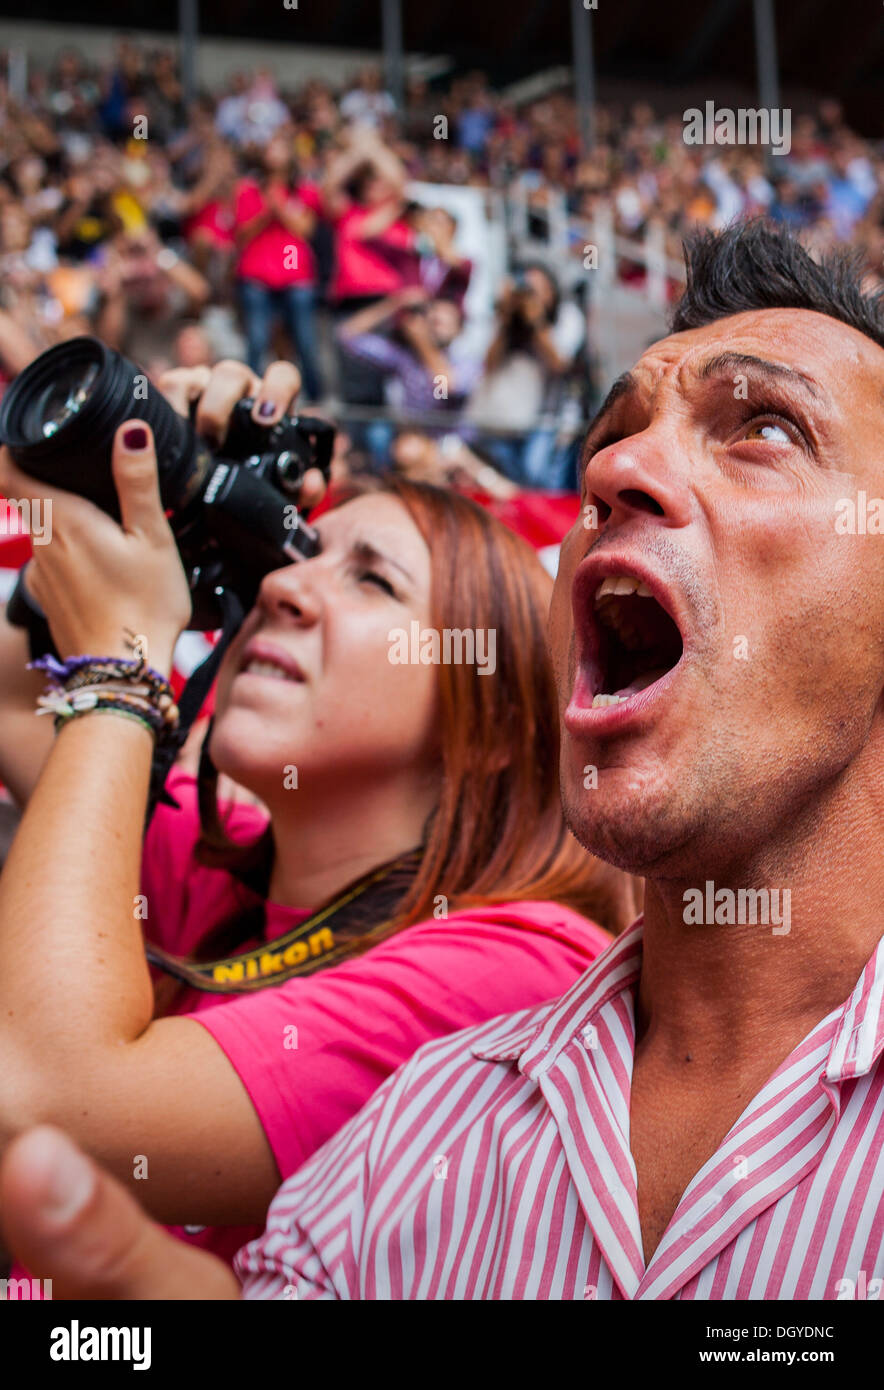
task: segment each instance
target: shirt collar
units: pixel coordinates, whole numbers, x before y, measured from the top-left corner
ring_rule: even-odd
[[[884,936],[872,954],[843,1008],[828,1057],[824,1074],[827,1080],[834,1082],[849,1080],[869,1073],[884,1049]]]
[[[549,1066],[575,1034],[585,1029],[593,1013],[612,997],[634,982],[640,971],[643,916],[637,920],[600,954],[590,967],[561,998],[533,1012],[515,1028],[497,1036],[491,1044],[474,1046],[471,1050],[476,1059],[499,1062],[518,1060],[519,1070],[528,1076]]]
[[[561,998],[533,1012],[515,1028],[497,1036],[491,1044],[474,1046],[471,1050],[476,1059],[498,1062],[518,1061],[519,1071],[530,1076],[548,1069],[567,1044],[586,1029],[593,1015],[610,999],[632,985],[641,973],[643,922],[642,915],[596,958],[592,965]],[[828,1081],[839,1082],[860,1076],[870,1071],[884,1049],[884,940],[882,936],[840,1013],[824,1074]]]

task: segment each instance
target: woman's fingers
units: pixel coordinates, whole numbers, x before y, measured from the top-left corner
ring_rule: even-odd
[[[269,366],[257,391],[255,403],[252,414],[254,419],[263,425],[273,425],[282,417],[294,402],[301,389],[302,382],[300,373],[294,365],[285,361],[276,361]]]
[[[319,503],[324,496],[327,488],[327,483],[320,469],[316,468],[306,470],[299,497],[298,504],[301,510],[308,511]]]
[[[256,395],[261,382],[257,375],[243,363],[232,360],[224,360],[212,368],[204,391],[199,400],[195,417],[195,425],[197,432],[207,439],[219,443],[224,439],[234,407],[244,397]]]
[[[281,360],[270,364],[262,380],[243,363],[231,359],[222,361],[212,368],[174,369],[163,374],[159,380],[160,389],[179,414],[187,415],[192,404],[198,402],[194,425],[200,434],[219,443],[224,440],[234,406],[246,396],[254,397],[253,420],[265,426],[273,426],[292,407],[301,389],[302,382],[299,370],[291,363]]]
[[[238,1299],[239,1285],[231,1270],[216,1257],[182,1243],[154,1224],[124,1187],[78,1149],[61,1130],[42,1125],[17,1137],[7,1150],[0,1169],[0,1217],[7,1246],[34,1277],[52,1279],[52,1298],[122,1300],[163,1299]]]
[[[123,423],[116,431],[112,455],[112,469],[119,502],[123,529],[130,534],[138,533],[166,541],[168,529],[161,502],[157,464],[152,431],[142,420],[132,419]]]
[[[185,417],[189,415],[190,406],[197,401],[208,385],[212,370],[206,366],[199,366],[194,368],[178,368],[169,370],[161,375],[158,382],[159,389],[176,411]]]

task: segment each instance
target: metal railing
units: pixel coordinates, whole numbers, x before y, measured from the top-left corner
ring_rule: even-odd
[[[560,190],[546,188],[544,206],[531,206],[526,186],[517,184],[507,195],[506,202],[509,236],[518,256],[548,261],[567,290],[584,281],[587,273],[593,274],[593,290],[603,293],[617,283],[617,262],[626,261],[642,266],[646,272],[645,283],[635,289],[655,311],[664,309],[668,299],[669,280],[684,281],[684,266],[666,253],[665,229],[659,219],[649,218],[641,236],[627,237],[615,232],[613,211],[609,204],[601,203],[591,219],[583,219],[568,213],[566,195]],[[546,235],[540,238],[530,230],[532,218],[546,220]],[[595,247],[597,263],[590,273],[583,263],[588,247]]]

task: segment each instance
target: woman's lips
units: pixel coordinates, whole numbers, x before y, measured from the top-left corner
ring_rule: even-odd
[[[306,679],[302,668],[292,655],[274,643],[261,639],[255,639],[248,643],[244,651],[238,674],[259,675],[265,678],[299,683],[303,683]]]

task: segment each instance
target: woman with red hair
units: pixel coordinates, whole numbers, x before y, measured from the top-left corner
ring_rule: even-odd
[[[1,710],[0,772],[28,805],[0,883],[0,1147],[28,1124],[53,1121],[128,1184],[151,1214],[219,1253],[232,1254],[261,1224],[278,1184],[356,1113],[385,1078],[427,1040],[558,994],[570,984],[635,912],[631,881],[586,855],[566,831],[558,799],[558,712],[544,634],[551,582],[528,546],[466,498],[431,486],[398,481],[339,499],[316,519],[322,549],[315,557],[270,573],[223,662],[201,785],[179,770],[169,784],[180,808],[160,807],[141,846],[153,739],[138,721],[86,713],[65,719],[47,757],[23,711],[26,652],[19,632],[2,633],[7,687]],[[29,580],[63,659],[83,653],[120,659],[124,628],[143,636],[153,667],[168,675],[174,643],[189,617],[188,587],[159,501],[152,441],[140,421],[118,431],[113,462],[123,524],[69,494],[53,493],[53,539],[37,549]],[[261,382],[239,363],[169,374],[164,389],[180,410],[195,400],[197,429],[220,436],[236,399],[254,393],[256,418],[270,423],[292,404],[299,383],[295,368],[276,363]],[[218,771],[247,789],[262,805],[216,805]],[[5,487],[19,499],[34,487],[5,460]],[[411,660],[393,659],[406,633]]]

